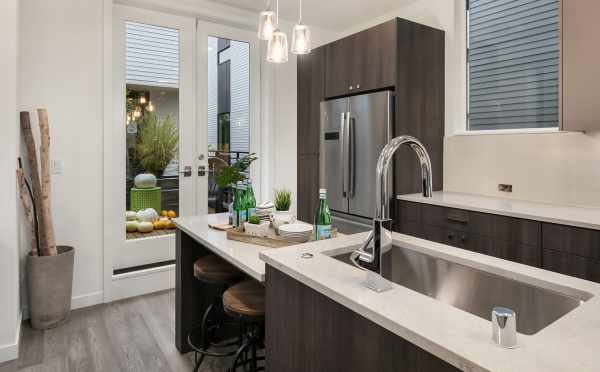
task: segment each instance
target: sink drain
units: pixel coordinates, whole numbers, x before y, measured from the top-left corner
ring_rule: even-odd
[[[310,259],[314,257],[315,256],[311,253],[302,253],[301,256],[301,258],[306,259]]]

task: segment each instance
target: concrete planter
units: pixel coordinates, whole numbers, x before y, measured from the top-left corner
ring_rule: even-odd
[[[58,255],[54,256],[28,256],[27,269],[29,304],[30,316],[31,324],[34,329],[46,329],[53,328],[57,326],[67,319],[71,308],[71,303],[74,259],[74,248],[67,246],[58,246]]]

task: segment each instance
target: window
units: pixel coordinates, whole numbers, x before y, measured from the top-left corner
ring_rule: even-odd
[[[467,0],[467,27],[468,129],[472,131],[485,130],[546,128],[559,127],[559,0]]]

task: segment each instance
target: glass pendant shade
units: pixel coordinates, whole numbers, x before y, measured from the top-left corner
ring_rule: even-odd
[[[258,35],[259,39],[264,40],[270,40],[272,36],[275,29],[275,24],[274,20],[275,14],[272,10],[265,10],[260,13],[259,18]]]
[[[310,31],[308,26],[299,23],[294,26],[292,36],[292,41],[291,52],[295,54],[307,54],[311,52],[311,46]]]
[[[284,63],[288,61],[288,45],[287,38],[286,34],[278,29],[273,32],[272,38],[269,40],[267,50],[267,56],[266,58],[268,62],[277,63]]]

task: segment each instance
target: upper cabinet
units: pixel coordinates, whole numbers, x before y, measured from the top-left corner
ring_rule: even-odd
[[[328,98],[395,86],[395,82],[397,39],[397,20],[395,19],[382,24],[334,42],[325,47],[325,96]]]
[[[597,89],[600,84],[600,51],[594,44],[593,40],[600,31],[600,0],[563,0],[562,5],[562,30],[563,94],[562,98],[563,120],[562,129],[568,131],[600,131],[600,105],[598,101],[598,93]]]

